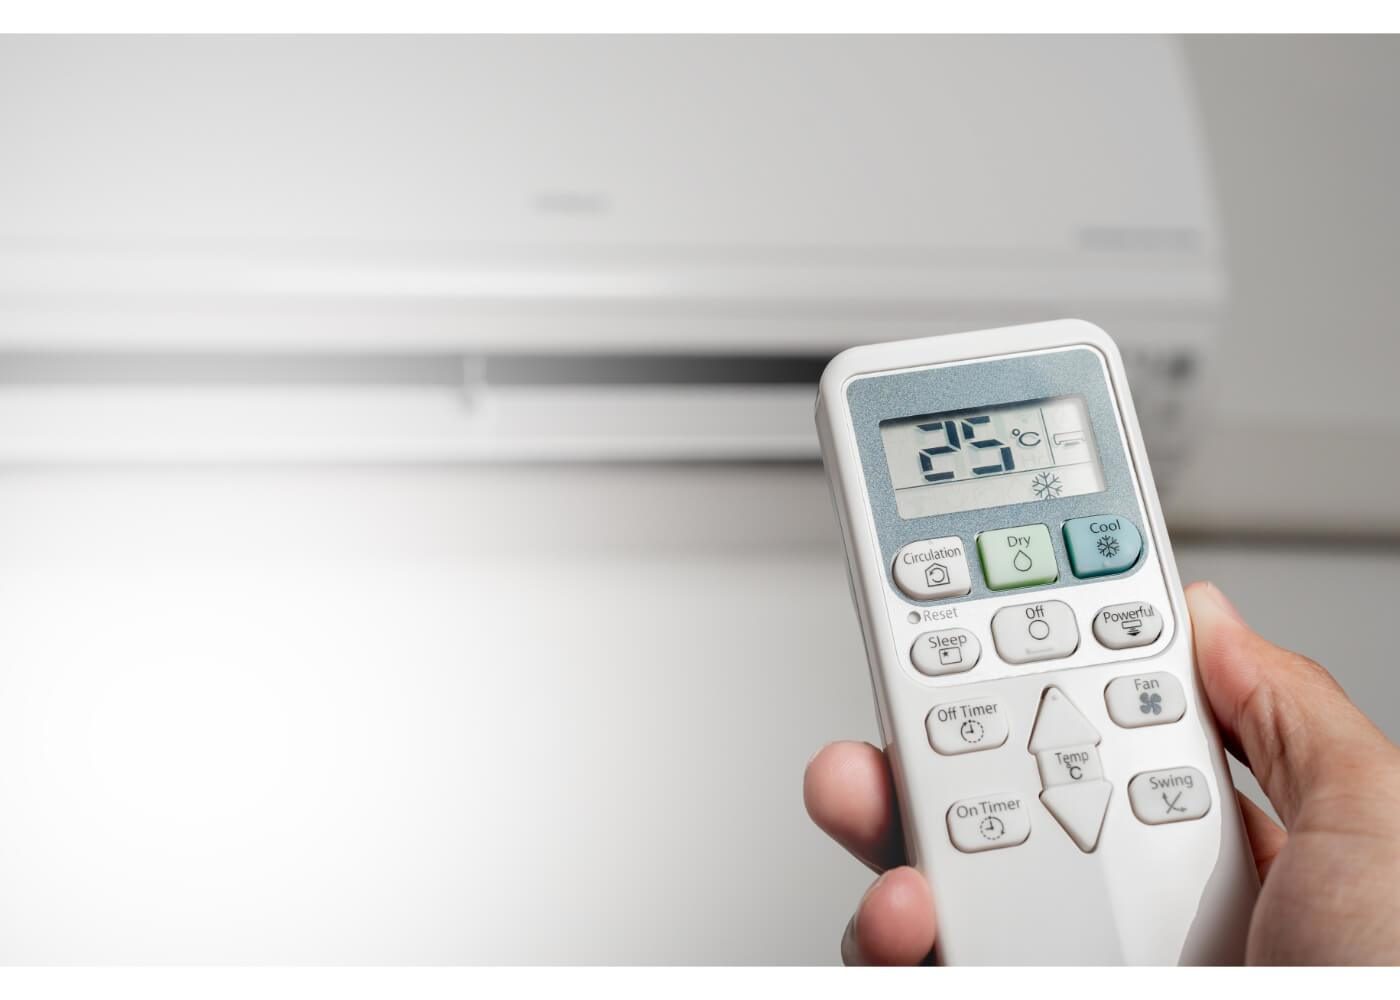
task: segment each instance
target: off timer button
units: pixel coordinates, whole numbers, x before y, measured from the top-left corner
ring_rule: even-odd
[[[1006,711],[998,698],[984,697],[961,702],[940,704],[932,709],[926,719],[926,727],[930,744],[941,755],[956,755],[998,748],[1006,743],[1009,732],[1009,723]]]
[[[899,550],[893,562],[893,579],[903,593],[914,600],[937,600],[968,594],[971,589],[971,579],[963,543],[960,538],[954,536],[910,543]]]

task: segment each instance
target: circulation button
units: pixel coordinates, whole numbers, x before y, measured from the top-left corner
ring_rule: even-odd
[[[951,841],[960,852],[973,853],[1015,846],[1025,842],[1030,832],[1029,810],[1020,795],[991,795],[954,802],[947,814],[947,823]]]
[[[1096,639],[1104,646],[1114,650],[1149,645],[1160,637],[1163,627],[1162,615],[1151,604],[1143,602],[1110,605],[1097,612],[1093,620],[1092,628]]]
[[[901,548],[896,555],[893,564],[893,577],[900,590],[914,600],[936,600],[967,594],[971,589],[971,578],[962,541],[957,537],[946,537],[910,543]]]
[[[1105,700],[1109,716],[1121,728],[1136,728],[1173,723],[1181,719],[1185,713],[1186,703],[1182,686],[1176,677],[1165,671],[1119,677],[1110,682],[1105,689]]]
[[[1017,664],[1067,657],[1078,648],[1079,636],[1073,613],[1067,605],[1058,601],[1046,601],[1029,604],[1009,606],[998,611],[992,619],[992,634],[998,654],[1008,663]]]
[[[1208,813],[1211,805],[1210,792],[1200,771],[1189,766],[1142,773],[1134,777],[1129,784],[1129,797],[1134,814],[1144,823],[1154,825],[1199,819]]]
[[[1063,527],[1063,534],[1073,573],[1077,578],[1091,578],[1121,573],[1131,568],[1137,561],[1142,549],[1142,538],[1137,528],[1130,520],[1118,515],[1099,515],[1066,521]]]
[[[914,641],[910,653],[912,663],[923,675],[934,676],[961,672],[971,669],[980,659],[980,642],[973,633],[965,629],[957,628],[922,633]]]
[[[990,696],[961,702],[937,705],[928,715],[926,725],[930,743],[934,750],[943,755],[954,755],[1001,747],[1008,737],[1009,727],[1007,716],[999,700]]]

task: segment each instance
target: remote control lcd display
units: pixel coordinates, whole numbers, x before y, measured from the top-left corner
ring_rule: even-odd
[[[899,516],[906,519],[1101,492],[1105,482],[1085,402],[1079,395],[885,421],[880,426]]]

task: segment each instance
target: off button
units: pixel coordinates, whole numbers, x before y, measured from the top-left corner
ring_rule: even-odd
[[[1046,601],[1028,604],[1009,606],[998,611],[992,619],[992,634],[998,654],[1008,663],[1019,664],[1066,657],[1074,653],[1079,644],[1079,635],[1073,612],[1065,603],[1057,601]]]

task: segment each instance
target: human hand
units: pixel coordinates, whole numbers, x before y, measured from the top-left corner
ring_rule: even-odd
[[[1283,829],[1243,795],[1239,800],[1262,885],[1251,922],[1245,959],[1252,964],[1400,964],[1400,751],[1364,716],[1321,665],[1266,641],[1249,628],[1217,587],[1196,583],[1186,590],[1203,688],[1228,749],[1250,767],[1283,823]],[[892,782],[883,752],[866,743],[840,742],[827,745],[807,766],[803,792],[809,815],[820,828],[880,875],[859,903],[840,945],[846,964],[915,964],[928,960],[936,935],[932,895],[923,875],[906,865]]]

